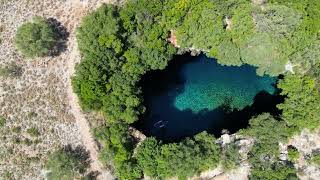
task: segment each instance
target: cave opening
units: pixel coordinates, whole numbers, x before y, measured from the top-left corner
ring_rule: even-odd
[[[169,63],[166,69],[162,70],[149,71],[143,76],[140,82],[140,87],[142,87],[143,102],[146,107],[146,111],[134,125],[138,129],[148,136],[153,136],[165,142],[178,142],[183,138],[192,136],[201,132],[206,131],[213,134],[218,138],[224,132],[234,133],[248,126],[249,119],[254,116],[264,112],[268,112],[276,116],[282,113],[275,107],[284,100],[276,86],[278,79],[277,77],[271,77],[266,75],[262,77],[256,74],[256,70],[253,66],[245,65],[239,67],[235,66],[223,66],[218,64],[215,59],[208,58],[204,55],[192,56],[188,54],[176,55]]]

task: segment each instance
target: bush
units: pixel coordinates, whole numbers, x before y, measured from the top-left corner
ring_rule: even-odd
[[[75,148],[73,148],[69,145],[61,149],[50,154],[48,160],[46,164],[46,168],[51,172],[48,175],[48,179],[56,180],[61,179],[73,179],[83,177],[90,163],[88,153],[83,148],[79,146]]]
[[[32,137],[36,137],[40,135],[40,134],[39,130],[35,127],[34,127],[27,129],[27,133],[31,135]]]
[[[315,165],[320,166],[320,153],[313,153],[310,160],[309,161],[310,163]]]
[[[297,160],[298,160],[298,159],[300,155],[299,151],[294,147],[293,146],[289,146],[288,149],[288,159],[293,162]]]
[[[51,28],[44,18],[40,17],[34,17],[32,22],[28,22],[19,27],[15,38],[15,42],[17,49],[22,52],[21,53],[27,57],[33,58],[34,57],[40,57],[48,55],[51,49],[54,47],[55,43],[55,37],[53,29]]]
[[[2,39],[1,35],[4,30],[4,26],[0,25],[0,45],[2,43]]]
[[[287,53],[289,51],[287,47],[288,45],[286,41],[273,38],[273,37],[265,33],[263,34],[257,34],[253,36],[245,42],[241,48],[241,57],[244,62],[253,66],[258,67],[257,74],[263,76],[261,75],[268,74],[274,76],[276,76],[281,73],[285,71],[285,65],[288,61]]]
[[[5,78],[11,77],[12,78],[18,77],[22,75],[22,68],[19,66],[13,63],[5,67],[1,68],[0,69],[0,76],[4,77]]]
[[[293,164],[288,164],[281,162],[274,162],[272,163],[265,163],[257,164],[256,163],[255,168],[252,169],[251,172],[249,179],[277,180],[298,180],[295,169],[292,165]]]
[[[15,133],[20,133],[21,131],[21,127],[19,126],[14,126],[16,127],[12,127],[12,132]]]
[[[0,117],[0,127],[3,127],[5,125],[6,121],[6,119],[1,116]]]

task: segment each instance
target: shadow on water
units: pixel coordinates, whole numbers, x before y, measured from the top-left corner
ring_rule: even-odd
[[[281,114],[280,110],[276,108],[276,105],[281,103],[284,101],[284,97],[278,94],[280,93],[278,92],[273,95],[272,95],[265,91],[261,91],[255,96],[254,101],[253,105],[247,106],[241,110],[234,109],[232,110],[227,104],[222,107],[223,110],[224,108],[223,114],[224,112],[223,120],[221,126],[216,129],[216,127],[213,127],[209,132],[214,134],[216,136],[220,136],[223,129],[227,129],[230,133],[234,133],[236,132],[240,129],[247,128],[250,119],[255,116],[265,112],[269,112],[271,114],[275,116],[277,116]]]
[[[275,115],[280,113],[276,106],[283,101],[283,96],[282,98],[277,91],[273,96],[265,91],[261,91],[254,97],[254,101],[252,105],[247,106],[241,110],[233,109],[230,108],[229,99],[226,98],[225,103],[214,109],[213,110],[203,109],[201,111],[195,112],[190,109],[179,110],[175,105],[175,101],[177,96],[185,91],[185,86],[186,80],[180,72],[183,70],[183,66],[189,63],[193,63],[196,59],[189,55],[183,55],[174,58],[165,70],[160,70],[148,72],[142,79],[140,82],[142,88],[144,103],[147,109],[146,113],[140,117],[140,120],[133,125],[148,136],[153,136],[166,142],[177,142],[186,137],[192,136],[205,130],[213,134],[217,137],[221,135],[222,130],[227,130],[231,133],[233,133],[248,126],[248,121],[251,117],[264,112],[269,112]]]

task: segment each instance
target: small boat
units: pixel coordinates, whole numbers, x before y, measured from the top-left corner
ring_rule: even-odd
[[[159,121],[154,124],[154,127],[158,127],[162,124],[162,120]]]
[[[163,121],[161,120],[157,122],[154,124],[155,129],[156,128],[161,128],[165,127],[168,122],[169,121]]]

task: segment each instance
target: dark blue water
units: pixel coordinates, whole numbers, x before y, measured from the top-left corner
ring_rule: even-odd
[[[276,79],[268,76],[261,77],[256,75],[256,68],[246,65],[239,67],[222,66],[216,63],[216,60],[210,59],[203,55],[195,57],[184,55],[174,58],[165,70],[159,71],[153,71],[146,74],[141,82],[145,104],[147,111],[136,126],[146,134],[165,141],[173,141],[196,134],[205,130],[217,135],[218,136],[223,128],[233,132],[246,127],[251,116],[261,112],[276,111],[275,104],[278,102],[277,97],[273,96],[276,91],[275,87]]]

